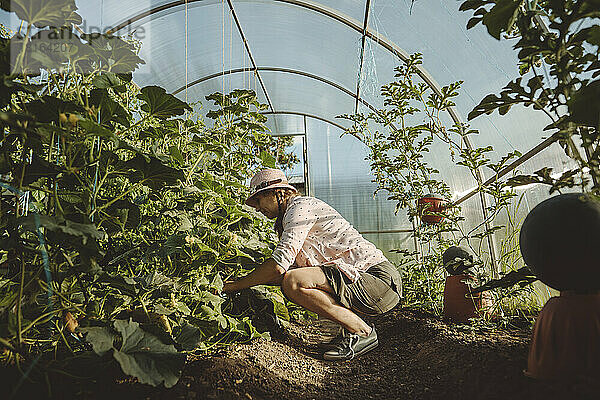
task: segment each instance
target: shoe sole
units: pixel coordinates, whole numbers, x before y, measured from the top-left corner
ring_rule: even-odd
[[[353,358],[343,357],[329,356],[325,354],[323,356],[324,359],[330,361],[343,361],[350,360],[368,352],[374,349],[379,345],[378,340],[363,348],[360,352],[354,353]]]

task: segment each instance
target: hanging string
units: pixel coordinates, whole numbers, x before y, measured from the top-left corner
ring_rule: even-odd
[[[185,52],[184,56],[185,68],[185,103],[188,104],[188,89],[189,81],[188,77],[189,69],[188,57],[189,27],[188,23],[189,17],[188,0],[185,0],[184,24],[185,34]],[[187,139],[188,133],[188,127],[187,123],[188,117],[188,112],[187,107],[184,112],[184,121],[179,123],[179,146],[180,148],[184,135]],[[182,131],[182,123],[184,128]],[[187,153],[186,158],[187,160]]]
[[[0,182],[0,186],[13,193],[17,196],[17,203],[19,207],[22,201],[27,201],[27,211],[29,208],[29,204],[31,201],[32,205],[35,227],[38,238],[47,284],[47,288],[48,306],[51,312],[53,308],[51,300],[53,294],[52,287],[52,279],[49,264],[49,259],[42,230],[41,222],[39,216],[39,211],[34,203],[32,202],[28,192],[24,192],[10,185]]]
[[[96,145],[98,160],[96,166],[94,181],[93,188],[93,200],[91,205],[92,213],[95,209],[95,201],[97,189],[98,178],[100,159],[101,141],[99,137],[95,137],[92,147],[92,157],[93,155],[93,149]],[[100,110],[98,110],[97,122],[99,126],[101,123],[101,117]],[[90,219],[93,223],[94,220],[94,214],[93,212]]]
[[[233,19],[234,18],[230,17],[230,33],[229,54],[229,63],[230,69],[231,69],[233,65],[232,58],[232,48],[233,24]],[[229,92],[233,91],[232,90],[232,78],[233,74],[229,73]]]
[[[221,0],[222,4],[222,98],[223,106],[224,108],[225,96],[225,4],[224,0]]]
[[[45,274],[47,290],[47,297],[49,312],[53,313],[52,298],[53,294],[52,283],[52,278],[49,265],[49,259],[47,251],[38,210],[35,204],[32,201],[32,206],[34,213],[33,215],[35,227],[41,251],[43,266]],[[24,193],[18,189],[10,185],[0,182],[0,186],[9,191],[14,193],[17,197],[17,206],[20,206],[21,201],[27,201],[26,210],[29,210],[29,203],[31,200],[28,192]],[[11,398],[13,398],[17,392],[19,387],[23,384],[39,360],[41,355],[40,353],[33,361],[29,367],[21,377],[12,393]],[[48,322],[48,326],[50,326],[50,319]]]
[[[188,0],[185,0],[185,102],[188,103]],[[185,115],[186,121],[187,119],[187,114],[188,112],[186,108]]]

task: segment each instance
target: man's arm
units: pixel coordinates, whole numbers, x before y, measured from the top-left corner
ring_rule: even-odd
[[[223,292],[233,292],[242,290],[254,286],[263,284],[276,285],[280,285],[286,270],[280,266],[271,258],[269,258],[250,273],[236,281],[228,281],[224,283]]]

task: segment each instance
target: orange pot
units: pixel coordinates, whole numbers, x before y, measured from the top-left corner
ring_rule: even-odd
[[[465,282],[469,280],[474,281],[475,277],[466,274],[447,276],[445,283],[444,294],[444,308],[443,312],[446,319],[452,322],[459,323],[467,323],[469,319],[476,317],[480,314],[482,307],[489,305],[489,299],[480,293],[473,295],[471,292],[471,287]]]
[[[418,199],[417,204],[417,208],[419,212],[419,217],[424,223],[431,224],[439,223],[443,217],[440,215],[436,215],[432,213],[441,213],[444,209],[445,204],[444,199],[435,195],[429,194]]]
[[[567,380],[580,376],[590,377],[600,379],[600,293],[592,294],[578,294],[572,291],[561,292],[561,297],[553,297],[548,300],[538,317],[534,327],[533,336],[528,358],[528,369],[524,372],[527,376],[539,379],[554,379]]]

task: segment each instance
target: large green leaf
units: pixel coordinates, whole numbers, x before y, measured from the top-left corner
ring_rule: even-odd
[[[163,213],[163,215],[171,217],[177,219],[178,223],[177,232],[186,232],[191,230],[194,226],[187,212],[179,210],[168,210]]]
[[[19,18],[39,27],[54,26],[52,27],[68,26],[72,23],[79,24],[82,22],[81,16],[76,13],[77,7],[74,0],[1,0],[0,3],[1,8],[9,12],[15,12]]]
[[[499,279],[494,279],[487,282],[483,285],[473,289],[472,294],[476,294],[485,291],[501,288],[508,288],[517,284],[523,287],[539,279],[534,275],[529,267],[525,266],[517,270],[510,271]]]
[[[525,0],[498,0],[494,6],[483,18],[483,22],[487,29],[490,35],[499,40],[501,32],[509,31],[515,23],[519,10],[519,8],[524,1]]]
[[[194,350],[198,345],[203,338],[204,335],[200,329],[186,322],[180,328],[175,340],[177,344],[179,344],[183,350],[188,351]]]
[[[113,356],[119,363],[123,371],[127,374],[136,377],[142,383],[157,386],[164,383],[167,388],[174,386],[178,381],[185,362],[186,356],[178,352],[173,345],[164,344],[155,336],[142,330],[137,322],[121,320],[117,320],[114,324],[115,329],[122,335],[122,344],[120,350],[114,351]]]
[[[51,96],[47,95],[24,104],[25,110],[35,118],[38,122],[47,123],[54,122],[59,123],[59,113],[72,114],[84,114],[85,110],[82,106],[72,101],[67,101]]]
[[[274,168],[276,167],[275,162],[276,164],[276,160],[274,156],[269,153],[265,151],[261,151],[260,154],[260,158],[262,162],[264,167],[270,168]]]
[[[78,52],[78,45],[81,44],[77,36],[72,33],[70,28],[54,28],[44,29],[37,32],[29,38],[25,38],[17,36],[11,38],[11,65],[14,73],[19,74],[24,73],[37,75],[41,68],[52,70],[60,71],[65,69],[72,55]],[[21,50],[26,40],[28,42],[25,53],[21,54]],[[22,67],[22,69],[16,70],[17,67]]]
[[[183,171],[171,167],[165,164],[155,157],[144,157],[138,153],[136,156],[125,163],[125,167],[133,170],[129,177],[132,182],[137,182],[142,181],[147,186],[157,190],[163,189],[165,185],[175,185],[179,180],[183,181],[185,177]]]
[[[89,104],[100,110],[100,116],[99,121],[101,125],[106,125],[111,126],[115,121],[126,127],[129,127],[131,117],[123,107],[111,98],[107,90],[108,89],[101,89],[97,88],[90,91],[89,100]]]
[[[108,284],[113,288],[119,290],[123,294],[128,296],[133,297],[137,296],[139,289],[138,285],[134,279],[129,277],[117,275],[111,275],[104,273],[99,276],[97,283],[104,283]]]
[[[85,34],[80,37],[86,41],[93,51],[98,59],[101,70],[121,74],[127,74],[132,72],[140,65],[145,63],[136,53],[133,45],[116,36],[101,34]]]
[[[105,233],[98,230],[94,224],[84,224],[74,222],[57,217],[45,215],[40,215],[36,216],[32,214],[19,218],[16,222],[26,229],[37,233],[38,224],[46,230],[55,234],[54,237],[57,241],[66,243],[78,247],[89,247],[94,244],[96,240],[101,240],[107,237]]]
[[[179,165],[184,165],[185,161],[183,156],[180,150],[177,146],[170,146],[169,148],[169,152],[171,156],[172,159],[176,161]]]
[[[569,120],[575,123],[600,129],[600,81],[595,81],[583,87],[572,95],[568,102],[568,106],[570,114]]]
[[[105,211],[110,216],[101,224],[109,233],[117,231],[125,231],[125,229],[134,229],[139,226],[141,219],[141,211],[139,206],[127,200],[122,199],[112,203],[111,205],[107,207]],[[101,202],[97,202],[97,206],[101,206],[107,202],[103,201]]]
[[[103,89],[111,88],[116,91],[119,92],[126,90],[126,82],[129,82],[131,79],[131,75],[126,76],[123,74],[118,74],[110,72],[106,72],[97,76],[93,79],[93,83],[96,88]]]
[[[137,97],[146,103],[141,108],[151,115],[157,118],[164,119],[183,114],[187,110],[192,111],[191,107],[171,94],[167,94],[165,89],[157,86],[147,86],[141,89],[141,93]]]
[[[30,184],[42,178],[53,178],[66,171],[58,165],[49,162],[34,154],[30,163],[26,163],[18,167],[15,172],[20,176],[21,172],[23,177],[23,184]],[[22,172],[22,167],[26,168],[24,172]]]
[[[104,327],[88,327],[79,329],[86,334],[85,338],[87,342],[91,344],[95,353],[101,356],[108,352],[109,350],[113,349],[113,345],[115,337],[110,330]]]
[[[78,123],[81,128],[83,128],[87,136],[98,137],[118,143],[117,139],[114,133],[110,130],[100,125],[93,121],[89,120],[82,120],[78,122]]]
[[[135,280],[145,289],[150,290],[159,289],[165,291],[170,291],[175,287],[175,283],[172,279],[165,275],[155,271]]]

